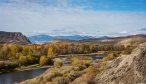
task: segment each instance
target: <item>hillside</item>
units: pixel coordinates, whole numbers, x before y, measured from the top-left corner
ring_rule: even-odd
[[[146,42],[146,35],[144,34],[139,34],[141,35],[137,35],[125,36],[118,37],[106,38],[100,38],[94,39],[80,40],[79,42],[83,43],[98,44],[110,44],[123,45],[127,46],[128,45],[137,45],[141,43]]]
[[[33,79],[25,81],[19,84],[36,84],[36,83],[40,84],[45,83],[50,84],[132,84],[145,83],[146,81],[146,60],[146,43],[142,43],[144,44],[140,44],[137,48],[133,50],[132,54],[128,55],[122,55],[115,59],[111,61],[104,62],[100,61],[96,63],[90,64],[90,67],[87,67],[83,65],[85,64],[80,65],[66,66],[59,68],[52,68],[48,69],[45,73]],[[57,72],[52,72],[55,71]],[[82,60],[83,62],[83,59]],[[50,81],[52,82],[49,82]]]
[[[100,38],[92,39],[94,38],[90,39],[78,40],[69,40],[65,39],[67,40],[63,39],[53,40],[50,42],[54,43],[58,42],[59,43],[73,43],[78,44],[79,43],[90,44],[105,45],[120,45],[129,46],[127,45],[137,46],[137,45],[142,43],[145,42],[146,42],[146,35],[142,34],[141,35],[137,35],[125,36],[117,37],[113,37],[107,38],[109,37],[104,38]]]
[[[146,64],[145,66],[146,62],[146,43],[144,43],[139,46],[139,47],[135,49],[131,55],[123,55],[112,62],[111,65],[109,65],[108,69],[101,74],[96,76],[96,80],[95,78],[96,84],[106,84],[104,83],[109,84],[132,84],[145,83],[146,81]]]
[[[0,44],[27,44],[31,43],[27,38],[27,37],[22,34],[23,33],[17,32],[8,32],[0,31]]]
[[[114,45],[112,44],[117,45],[126,45],[124,46],[132,45],[134,46],[144,42],[146,42],[146,35],[144,34],[141,34],[137,35],[124,36],[118,37],[109,37],[105,36],[97,38],[89,36],[81,36],[77,35],[71,36],[55,36],[43,35],[39,35],[28,37],[31,42],[34,43],[57,43],[55,42],[62,43],[79,43],[92,44],[105,45],[109,44]]]

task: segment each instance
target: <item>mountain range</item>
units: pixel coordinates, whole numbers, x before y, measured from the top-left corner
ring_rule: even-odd
[[[47,42],[58,39],[67,40],[80,40],[91,39],[95,39],[95,37],[89,36],[73,35],[71,36],[52,36],[48,35],[43,34],[39,35],[36,35],[28,37],[31,42],[34,43],[40,43]],[[108,37],[104,37],[102,38],[106,38]]]
[[[128,36],[114,37],[103,36],[96,38],[98,37],[86,36],[75,35],[71,36],[51,36],[43,34],[39,35],[38,35],[27,37],[20,32],[8,32],[0,31],[0,44],[29,44],[34,43],[32,44],[37,43],[49,43],[47,42],[56,43],[56,42],[63,43],[78,43],[76,44],[80,43],[89,44],[106,45],[122,45],[126,46],[131,45],[135,46],[144,42],[146,42],[146,35],[144,34],[132,35]]]

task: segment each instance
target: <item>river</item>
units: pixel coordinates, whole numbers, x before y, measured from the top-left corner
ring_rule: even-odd
[[[47,70],[49,68],[41,68],[39,69],[32,70],[22,71],[14,72],[3,74],[0,75],[0,84],[14,84],[25,80],[33,78],[41,74]]]
[[[39,75],[46,71],[46,69],[49,69],[47,68],[41,68],[39,69],[32,70],[22,71],[14,72],[3,74],[0,75],[0,84],[13,84],[29,79],[34,78]],[[101,59],[105,56],[101,55],[96,55],[98,56],[92,56],[89,58],[93,61],[98,60],[96,59]]]
[[[96,59],[101,59],[105,56],[103,55],[98,55],[96,56],[92,56],[89,58],[93,61],[98,60]]]

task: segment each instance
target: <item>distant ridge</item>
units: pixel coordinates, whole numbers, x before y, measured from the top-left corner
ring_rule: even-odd
[[[20,32],[10,32],[0,31],[0,44],[30,44],[31,43],[27,37],[25,36]]]
[[[118,37],[102,36],[98,37],[86,36],[75,35],[71,36],[56,36],[42,35],[38,35],[29,37],[30,41],[33,43],[46,43],[50,42],[57,43],[55,42],[64,43],[85,43],[90,44],[105,45],[122,45],[126,46],[131,45],[137,45],[141,43],[146,42],[146,34],[138,34],[136,35],[122,36]]]
[[[109,44],[112,45],[110,44],[114,45],[112,44],[117,45],[126,45],[124,46],[132,45],[136,45],[140,44],[144,42],[146,42],[146,34],[136,34],[138,35],[133,35],[125,36],[117,37],[103,38],[88,39],[86,40],[80,40],[81,43],[85,43],[96,44]]]
[[[47,42],[55,40],[77,40],[75,41],[79,40],[92,39],[94,39],[94,37],[90,36],[83,36],[79,35],[65,36],[51,36],[43,34],[39,35],[37,35],[28,37],[29,39],[32,43],[36,43]]]

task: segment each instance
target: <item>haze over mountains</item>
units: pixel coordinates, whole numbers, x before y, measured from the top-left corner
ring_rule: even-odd
[[[63,36],[52,36],[44,34],[39,34],[41,35],[36,35],[28,37],[31,42],[34,43],[41,43],[50,41],[58,39],[67,40],[80,40],[89,39],[93,39],[96,37],[88,36],[75,35]]]
[[[53,36],[45,35],[45,34],[27,37],[20,32],[8,32],[0,31],[0,44],[6,44],[4,43],[11,44],[22,44],[39,43],[45,43],[52,42],[69,43],[82,43],[89,44],[106,45],[126,45],[124,46],[132,45],[136,45],[140,44],[144,42],[146,42],[146,35],[144,34],[133,35],[127,36],[116,37],[112,37],[104,36],[100,37],[96,38],[98,37],[86,36],[77,35],[69,36]]]
[[[133,45],[137,45],[141,43],[146,42],[146,35],[144,34],[133,35],[125,36],[116,37],[102,36],[98,37],[86,36],[77,35],[69,36],[53,36],[45,35],[41,34],[43,35],[39,35],[28,37],[31,42],[34,43],[43,43],[54,42],[69,43],[80,43],[93,44],[104,45],[108,44],[113,45],[126,45],[124,46]]]

